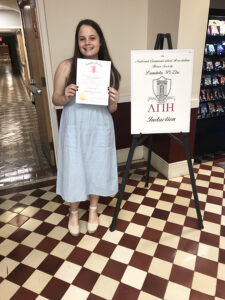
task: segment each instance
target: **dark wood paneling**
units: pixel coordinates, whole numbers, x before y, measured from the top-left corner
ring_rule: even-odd
[[[130,102],[128,103],[120,103],[118,106],[118,110],[114,113],[112,115],[114,124],[116,140],[116,147],[117,149],[121,149],[130,147],[131,141],[130,127],[131,123],[130,114],[131,116],[130,109]],[[57,109],[57,115],[58,125],[60,124],[60,120],[62,111],[62,109]]]
[[[156,134],[158,135],[154,135],[153,147],[153,151],[163,159],[169,163],[185,160],[186,158],[185,152],[183,147],[175,141],[165,134]],[[191,110],[190,131],[189,136],[189,140],[191,157],[193,157],[195,138],[196,124],[198,109],[196,108]],[[179,134],[173,134],[178,137],[182,139],[181,135]]]
[[[131,108],[130,101],[126,103],[120,103],[118,106],[118,110],[112,115],[114,123],[116,140],[116,148],[121,149],[130,147],[132,138],[131,133],[130,135],[131,129]],[[173,140],[166,134],[156,134],[153,138],[153,151],[162,158],[169,163],[180,161],[186,159],[184,148]],[[189,138],[191,156],[193,157],[196,122],[198,109],[191,109],[191,118]],[[60,119],[62,110],[57,110],[57,114],[58,122],[60,122]],[[181,135],[175,134],[179,137]]]
[[[197,120],[196,136],[195,143],[195,147],[194,152],[195,156],[204,154],[211,153],[218,151],[224,151],[225,149],[225,116],[219,116],[217,117],[205,119],[201,119]]]
[[[120,103],[118,106],[118,110],[112,115],[113,117],[115,131],[116,141],[116,147],[117,149],[121,149],[130,147],[131,143],[132,136],[131,135],[131,107],[130,102],[126,102],[128,103]]]

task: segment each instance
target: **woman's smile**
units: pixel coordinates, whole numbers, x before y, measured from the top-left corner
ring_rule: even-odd
[[[98,55],[99,49],[101,45],[100,43],[100,39],[98,34],[94,28],[90,26],[86,25],[82,25],[79,31],[78,39],[78,43],[80,51],[83,56],[83,58],[92,59],[98,59]]]

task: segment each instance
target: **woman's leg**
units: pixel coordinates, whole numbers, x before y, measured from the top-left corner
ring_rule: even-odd
[[[92,224],[98,224],[98,218],[97,209],[89,209],[89,218],[88,222]],[[99,199],[99,196],[95,195],[90,195],[90,207],[97,207]]]
[[[73,226],[77,226],[79,224],[78,221],[78,213],[70,213],[69,218],[69,225]],[[70,211],[74,211],[72,212],[78,211],[79,206],[80,202],[73,202],[75,203],[70,203]]]

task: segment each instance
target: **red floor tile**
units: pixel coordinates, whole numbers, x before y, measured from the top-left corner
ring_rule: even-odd
[[[214,223],[219,224],[221,223],[221,216],[217,214],[206,211],[204,212],[204,216],[203,220]]]
[[[179,244],[178,245],[178,249],[192,254],[196,255],[198,251],[198,246],[200,245],[196,242],[185,238],[180,238]]]
[[[133,194],[136,194],[144,196],[147,194],[148,190],[146,189],[144,189],[136,187],[133,192]]]
[[[171,203],[174,203],[175,197],[175,196],[170,194],[164,193],[162,193],[160,199],[161,200]]]
[[[218,247],[219,247],[220,237],[218,236],[207,232],[201,231],[200,242],[211,246]]]
[[[148,255],[135,251],[129,263],[129,265],[130,265],[136,268],[144,271],[148,271],[150,264],[152,260],[152,256]]]
[[[216,299],[214,297],[200,292],[193,290],[191,290],[190,297],[189,299],[192,300],[212,300]]]
[[[83,266],[90,255],[90,252],[84,249],[77,247],[70,253],[70,254],[67,259],[69,261],[82,266],[82,264]]]
[[[34,196],[39,198],[40,197],[45,193],[45,191],[40,189],[38,189],[34,190],[31,194],[31,196]]]
[[[157,247],[157,248],[154,255],[156,257],[164,260],[169,262],[173,262],[176,254],[176,249],[166,246],[159,244]]]
[[[225,249],[219,249],[219,262],[225,264]]]
[[[216,292],[216,296],[222,299],[225,299],[225,287],[224,289],[225,285],[225,281],[223,281],[219,279],[217,279],[217,285]]]
[[[187,216],[184,223],[184,226],[193,228],[194,229],[199,229],[197,215],[196,218],[189,217]]]
[[[217,277],[218,265],[217,263],[211,260],[200,257],[198,257],[196,258],[195,271],[196,271],[204,274],[215,278]]]
[[[36,248],[41,251],[48,253],[49,253],[57,246],[58,242],[58,241],[54,239],[49,237],[45,237],[37,246]]]
[[[23,241],[28,235],[30,235],[31,232],[27,230],[20,228],[19,229],[14,232],[14,233],[9,236],[9,240],[10,239],[19,243]]]
[[[155,208],[153,213],[152,216],[152,217],[164,220],[167,220],[169,215],[169,212],[164,210]]]
[[[18,214],[20,215],[15,216],[14,218],[9,221],[9,224],[19,227],[23,225],[28,219],[29,218],[25,216]]]
[[[9,253],[8,257],[14,260],[21,262],[33,249],[27,246],[20,244],[10,253]]]
[[[29,290],[22,287],[20,287],[18,291],[14,294],[12,298],[9,299],[12,300],[21,300],[19,299],[28,300],[35,300],[37,298],[37,294]]]
[[[191,288],[193,278],[194,274],[194,272],[188,269],[181,267],[182,266],[173,265],[170,276],[169,280],[176,283],[186,287]]]
[[[25,199],[23,198],[27,195],[23,194],[15,194],[17,195],[12,195],[14,196],[10,197],[10,199],[15,201],[19,201],[23,199]]]
[[[150,216],[147,216],[136,213],[133,217],[131,221],[133,223],[135,223],[139,225],[146,226],[148,224]]]
[[[126,264],[110,259],[109,260],[102,272],[102,274],[109,277],[114,279],[118,281],[120,281],[124,273],[127,266]]]
[[[190,191],[179,189],[177,193],[177,196],[181,196],[182,197],[191,199],[192,193],[192,191]]]
[[[209,195],[207,197],[207,203],[218,204],[216,205],[221,205],[221,198],[215,196]]]
[[[111,256],[113,252],[116,247],[116,244],[111,243],[107,241],[101,240],[98,244],[94,250],[95,253],[108,257],[110,257]]]
[[[49,211],[45,211],[47,210],[40,209],[33,217],[33,218],[43,221],[50,215],[51,215],[51,212]]]
[[[118,287],[114,295],[112,300],[122,300],[120,299],[127,300],[134,300],[138,299],[139,292],[140,291],[132,287],[125,284],[121,283]]]
[[[63,259],[57,257],[50,254],[50,255],[47,256],[43,262],[39,265],[38,269],[42,271],[51,275],[54,275],[60,267],[64,261]]]
[[[78,274],[73,282],[73,285],[75,285],[79,287],[88,291],[91,291],[95,284],[97,280],[100,275],[100,274],[97,273],[92,271],[85,268],[82,268],[82,269]]]
[[[183,215],[187,215],[188,207],[182,206],[177,204],[173,204],[172,209],[171,211],[175,213],[181,214]]]
[[[48,235],[49,232],[55,227],[54,225],[49,223],[44,222],[38,226],[34,231],[34,232],[44,235]]]
[[[45,206],[48,202],[47,200],[41,199],[39,197],[39,199],[32,203],[32,206],[39,208],[41,208]]]
[[[168,222],[167,222],[164,228],[164,231],[172,234],[180,236],[182,232],[183,228],[182,226],[174,223]]]
[[[119,242],[119,245],[123,246],[127,248],[135,250],[139,242],[139,238],[135,236],[128,234],[125,233]]]
[[[61,300],[66,291],[69,287],[69,284],[64,281],[60,280],[61,279],[55,278],[53,277],[46,286],[40,294],[48,299]]]
[[[164,279],[157,276],[151,274],[147,274],[146,278],[143,285],[142,290],[145,292],[155,296],[161,299],[163,299],[166,289],[168,282],[168,281]]]
[[[155,199],[149,197],[145,197],[142,202],[142,204],[147,206],[154,207],[157,205],[158,201]]]
[[[158,230],[146,227],[143,233],[142,238],[152,241],[156,242],[160,242],[159,241],[161,237],[162,232]]]
[[[88,300],[105,300],[105,299],[94,294],[92,294],[90,293],[87,299]]]
[[[164,188],[166,188],[162,185],[154,184],[152,184],[150,188],[150,190],[155,191],[163,192]]]
[[[123,209],[130,211],[135,212],[138,210],[139,206],[139,204],[131,202],[126,202],[123,207]]]
[[[19,264],[7,277],[7,279],[14,283],[20,285],[21,287],[24,283],[31,275],[34,271],[34,269],[28,266],[23,264]]]

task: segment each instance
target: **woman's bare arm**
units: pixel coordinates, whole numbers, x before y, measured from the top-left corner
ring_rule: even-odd
[[[66,61],[61,62],[58,67],[55,74],[54,79],[54,90],[53,94],[52,99],[53,104],[57,106],[63,106],[69,102],[74,96],[78,87],[74,84],[70,84],[70,85],[66,87],[66,83],[70,73],[71,65],[70,61],[68,60],[64,60]]]

